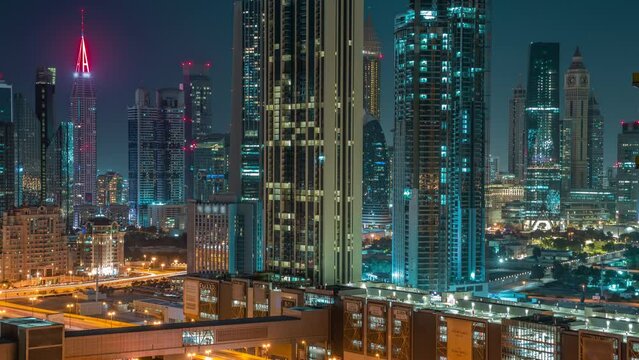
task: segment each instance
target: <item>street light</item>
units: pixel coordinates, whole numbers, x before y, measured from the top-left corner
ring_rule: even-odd
[[[73,276],[73,272],[74,271],[70,270],[68,272],[71,277],[71,282],[75,281],[74,280]]]
[[[115,312],[114,311],[110,311],[106,314],[109,316],[110,316],[111,324],[111,329],[113,326],[113,317],[115,314]]]
[[[161,269],[163,272],[165,265],[165,263],[162,263],[161,265]]]
[[[31,302],[32,318],[34,315],[34,304],[37,299],[36,297],[30,297],[29,300]]]

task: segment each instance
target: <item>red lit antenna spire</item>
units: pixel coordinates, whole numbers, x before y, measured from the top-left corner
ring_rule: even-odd
[[[88,74],[90,71],[88,60],[87,52],[84,37],[84,16],[85,12],[83,8],[81,11],[81,38],[80,47],[76,64],[76,68],[75,72],[78,73]]]

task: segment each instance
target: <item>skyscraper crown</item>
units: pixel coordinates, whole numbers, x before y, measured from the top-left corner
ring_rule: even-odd
[[[84,36],[84,9],[82,9],[81,14],[82,14],[81,29],[81,40],[77,59],[75,72],[76,76],[80,73],[87,76],[90,72],[86,46]]]

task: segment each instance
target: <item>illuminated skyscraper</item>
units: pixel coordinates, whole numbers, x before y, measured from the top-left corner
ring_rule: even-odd
[[[391,219],[388,200],[390,191],[389,180],[390,177],[387,145],[380,121],[368,114],[364,125],[363,140],[363,201],[362,220],[363,228],[388,228],[391,224]]]
[[[285,280],[308,280],[315,284],[338,284],[361,280],[362,141],[363,94],[363,1],[357,0],[266,0],[264,11],[262,70],[263,86],[264,200],[264,233],[266,249],[265,270],[273,273]]]
[[[588,135],[588,144],[589,142],[588,152],[589,166],[588,164],[590,188],[594,189],[602,189],[604,184],[604,169],[603,162],[604,152],[603,148],[604,144],[604,118],[601,113],[599,104],[594,91],[591,91],[588,108],[589,112],[588,117],[588,126],[589,130]]]
[[[60,187],[60,195],[59,200],[55,204],[60,206],[67,231],[71,230],[73,218],[73,194],[74,154],[74,143],[73,139],[74,133],[74,126],[72,122],[68,121],[62,121],[58,127],[55,138],[54,143],[56,147],[55,154],[60,158],[54,162],[60,164],[60,177],[59,181]]]
[[[177,89],[162,89],[157,92],[155,104],[151,105],[148,92],[143,89],[137,89],[135,95],[135,106],[128,107],[129,137],[129,204],[137,215],[138,224],[145,225],[148,219],[148,206],[154,204],[180,204],[184,202],[184,121],[184,105],[182,92]]]
[[[194,181],[195,193],[195,199],[199,201],[209,201],[212,195],[228,192],[229,151],[229,134],[211,134],[200,139],[194,153],[194,165],[195,177]]]
[[[96,112],[96,98],[92,75],[90,69],[84,35],[84,21],[82,21],[82,30],[70,102],[70,118],[74,125],[74,188],[73,197],[74,205],[94,204],[95,200],[97,171]]]
[[[395,17],[395,116],[393,182],[393,283],[438,291],[460,289],[472,291],[484,290],[486,279],[484,246],[485,211],[484,192],[487,165],[485,148],[487,116],[486,107],[488,42],[486,1],[479,0],[471,2],[458,0],[437,1],[431,0],[411,0],[409,10]]]
[[[531,43],[530,48],[530,54],[528,72],[526,107],[526,163],[527,169],[525,185],[525,196],[526,218],[534,223],[538,220],[557,220],[560,213],[561,173],[560,158],[559,61],[559,43]]]
[[[13,87],[0,79],[0,216],[15,206],[15,175],[16,171],[15,164],[15,129],[13,119],[14,114],[13,105]]]
[[[381,116],[380,107],[381,77],[381,62],[382,56],[381,49],[381,45],[374,28],[372,19],[369,15],[365,23],[364,32],[364,59],[363,63],[364,71],[364,110],[379,120]]]
[[[55,106],[54,101],[56,78],[56,68],[52,67],[39,67],[36,72],[35,91],[35,113],[39,121],[37,134],[39,134],[39,143],[38,147],[39,151],[40,199],[41,204],[54,202],[54,198],[59,187],[57,186],[56,179],[59,175],[58,168],[55,163],[55,152],[53,144],[53,139],[58,126],[55,117]]]
[[[185,197],[189,199],[194,196],[194,189],[193,182],[194,170],[193,166],[194,156],[193,152],[197,145],[199,139],[207,135],[212,133],[212,115],[211,106],[212,86],[209,74],[211,63],[201,64],[197,64],[191,61],[182,62],[183,74],[184,110],[185,158],[184,179],[186,188],[185,191]]]
[[[97,205],[101,207],[105,207],[116,204],[123,204],[124,195],[123,194],[123,177],[117,172],[110,171],[97,176]]]
[[[13,106],[13,85],[9,84],[4,81],[0,73],[0,122],[4,123],[8,123],[13,122],[14,113]]]
[[[17,140],[16,145],[16,179],[17,183],[16,192],[16,205],[20,206],[25,205],[36,205],[40,204],[40,183],[41,179],[40,174],[40,124],[34,112],[34,108],[22,94],[16,93],[14,96],[14,114]]]
[[[526,164],[525,160],[526,142],[526,125],[525,118],[526,96],[526,91],[521,84],[512,90],[514,91],[509,101],[509,141],[508,145],[509,157],[509,173],[514,174],[519,182],[524,179]]]
[[[262,116],[261,100],[262,78],[262,53],[263,49],[262,24],[263,15],[262,0],[236,0],[234,6],[233,82],[233,94],[231,132],[231,154],[230,187],[232,192],[240,196],[241,201],[254,203],[259,205],[262,173],[260,163],[260,154],[262,147],[262,142],[260,138],[260,127]]]
[[[263,172],[261,164],[262,139],[260,130],[262,115],[262,59],[263,43],[262,30],[263,11],[262,0],[235,0],[234,6],[233,64],[232,73],[232,109],[229,174],[229,190],[240,198],[241,203],[247,203],[252,204],[254,216],[246,221],[252,221],[251,229],[255,232],[250,237],[256,242],[253,246],[255,257],[254,268],[260,271],[264,269],[264,246],[262,228],[263,205],[261,193]]]
[[[621,122],[622,132],[618,134],[617,145],[617,168],[616,187],[618,222],[619,224],[636,225],[639,221],[639,170],[636,169],[636,159],[639,154],[639,120],[632,123]]]

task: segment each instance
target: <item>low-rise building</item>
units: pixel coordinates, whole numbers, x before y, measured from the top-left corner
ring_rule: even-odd
[[[214,273],[249,274],[254,272],[255,254],[256,248],[255,244],[256,238],[253,219],[255,212],[255,207],[250,204],[242,203],[233,195],[215,195],[210,202],[200,202],[192,201],[188,203],[187,250],[187,272],[198,273],[207,272]]]
[[[11,282],[66,274],[67,268],[67,250],[66,237],[64,236],[65,228],[60,208],[52,206],[40,206],[38,207],[23,207],[9,210],[3,214],[2,231],[2,269],[1,276],[2,280]]]
[[[151,318],[157,318],[163,323],[169,323],[184,322],[183,304],[180,302],[172,302],[158,299],[148,298],[149,299],[134,300],[133,302],[134,312],[142,314]]]
[[[77,248],[78,254],[77,259],[76,270],[88,274],[98,274],[102,276],[108,276],[117,275],[124,264],[124,232],[120,231],[120,227],[117,222],[112,221],[105,217],[95,217],[88,220],[83,226],[77,240]]]
[[[523,185],[511,183],[498,183],[496,184],[491,184],[486,186],[486,201],[487,223],[488,225],[501,224],[509,220],[504,218],[502,212],[505,206],[510,203],[523,201],[524,197],[524,190]]]
[[[597,228],[601,228],[606,224],[615,223],[616,199],[615,195],[612,191],[592,190],[570,191],[568,199],[562,201],[563,215],[566,221],[566,226],[584,229],[590,227]]]

